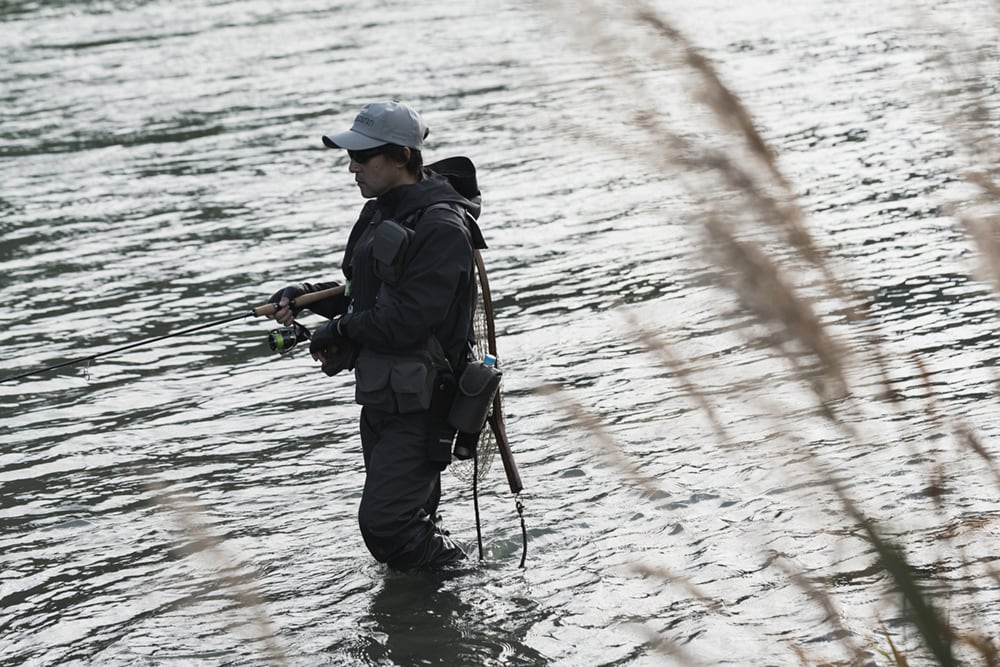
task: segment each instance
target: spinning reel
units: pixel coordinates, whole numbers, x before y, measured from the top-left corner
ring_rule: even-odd
[[[309,341],[311,337],[310,333],[303,325],[296,321],[293,321],[292,326],[275,329],[269,332],[267,341],[271,350],[281,355],[288,354],[298,343]]]

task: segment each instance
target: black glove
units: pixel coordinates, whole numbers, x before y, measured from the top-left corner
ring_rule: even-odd
[[[324,358],[322,369],[328,376],[332,376],[344,370],[353,369],[357,354],[356,349],[351,340],[337,332],[337,320],[331,320],[314,331],[310,341],[310,351],[314,359]]]
[[[298,283],[289,285],[276,292],[270,297],[269,302],[278,305],[283,297],[287,297],[288,301],[291,302],[305,294],[309,293],[313,291],[313,286],[308,283]],[[293,306],[292,313],[297,314],[300,309]]]

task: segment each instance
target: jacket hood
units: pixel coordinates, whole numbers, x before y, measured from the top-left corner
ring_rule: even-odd
[[[378,205],[384,217],[401,220],[416,212],[434,204],[451,203],[459,205],[469,211],[473,218],[478,219],[481,211],[481,198],[475,178],[475,168],[467,158],[451,158],[427,166],[420,181],[414,184],[401,185],[377,197]]]

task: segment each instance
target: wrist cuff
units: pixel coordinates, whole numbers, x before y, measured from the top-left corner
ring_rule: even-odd
[[[346,315],[342,315],[336,319],[336,330],[339,335],[343,337],[348,338],[345,323],[349,316],[345,314]]]

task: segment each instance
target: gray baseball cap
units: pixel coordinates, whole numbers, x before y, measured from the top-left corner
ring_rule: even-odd
[[[351,150],[364,150],[387,144],[394,144],[420,150],[429,131],[419,115],[411,107],[395,101],[366,104],[357,115],[350,130],[335,134],[323,135],[323,142],[327,147]]]

